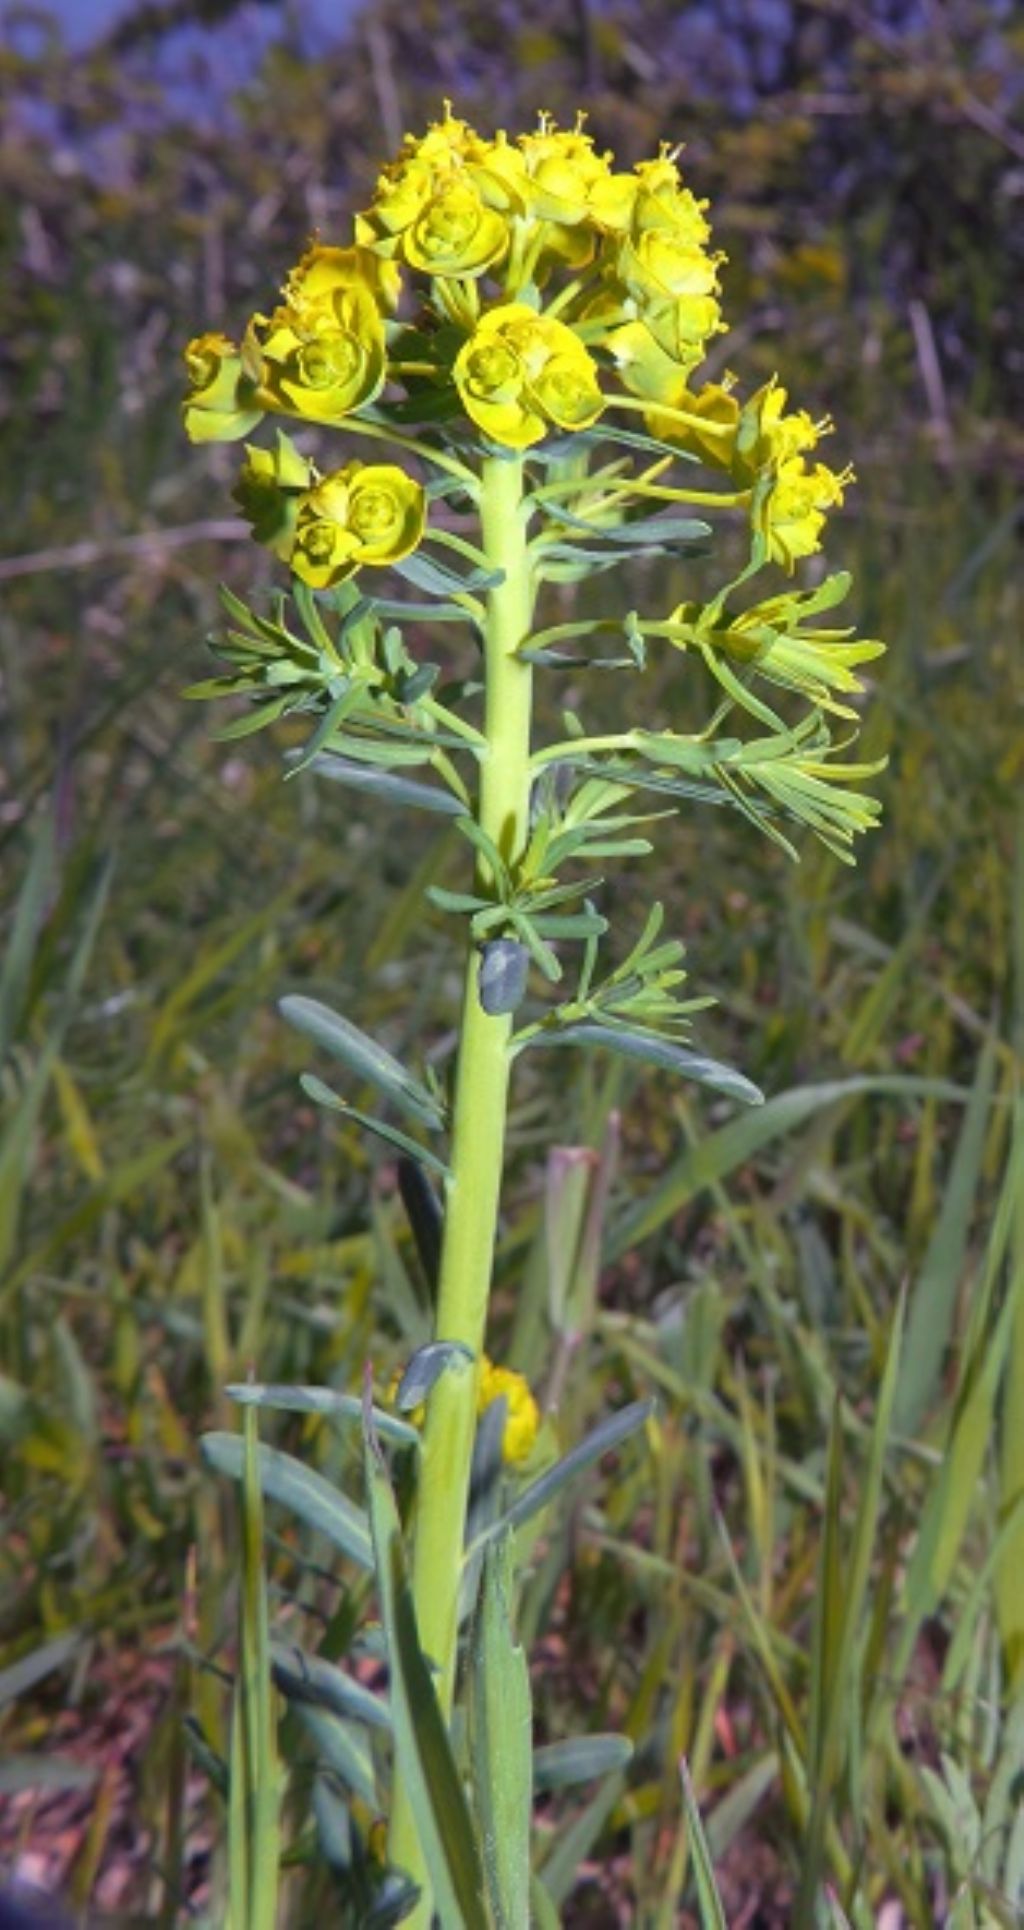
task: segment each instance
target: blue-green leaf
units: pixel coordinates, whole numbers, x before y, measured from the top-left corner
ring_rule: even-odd
[[[713,1059],[693,1052],[655,1034],[601,1024],[587,1020],[538,1030],[527,1035],[522,1042],[524,1048],[572,1045],[596,1046],[664,1068],[746,1104],[759,1105],[764,1104],[764,1095],[756,1085],[739,1072]]]
[[[460,1372],[473,1363],[473,1353],[464,1343],[452,1341],[433,1341],[418,1349],[410,1358],[401,1377],[394,1402],[400,1411],[412,1411],[426,1400],[440,1376],[451,1367]]]
[[[314,1532],[319,1533],[363,1569],[372,1570],[373,1556],[366,1516],[349,1499],[323,1477],[290,1455],[261,1443],[258,1452],[260,1487],[265,1497],[285,1507]],[[200,1452],[206,1465],[214,1472],[240,1482],[244,1474],[244,1443],[240,1435],[216,1432],[201,1437]]]
[[[628,1737],[614,1734],[593,1734],[580,1736],[540,1747],[534,1752],[533,1765],[534,1788],[537,1792],[572,1786],[623,1770],[627,1767],[634,1753],[633,1743]]]
[[[300,1076],[300,1086],[316,1104],[343,1115],[405,1155],[422,1162],[443,1177],[447,1177],[449,1169],[443,1160],[399,1129],[348,1104],[319,1078],[311,1074],[304,1074]]]
[[[565,1486],[605,1454],[620,1445],[643,1425],[655,1410],[656,1403],[652,1397],[630,1404],[611,1415],[555,1464],[524,1490],[500,1518],[480,1535],[470,1552],[475,1554],[510,1529],[517,1529],[539,1511],[548,1505]]]
[[[286,1021],[345,1064],[356,1077],[371,1084],[420,1123],[437,1130],[444,1124],[438,1103],[428,1089],[380,1045],[348,1020],[318,1000],[295,993],[279,1000],[279,1010]]]
[[[489,1894],[497,1930],[530,1930],[530,1835],[532,1796],[531,1747],[532,1728],[529,1676],[523,1647],[515,1642],[511,1602],[513,1583],[510,1535],[487,1552],[474,1632],[470,1711],[474,1788],[482,1835]]]
[[[252,1405],[279,1411],[312,1413],[362,1424],[363,1404],[361,1397],[325,1387],[245,1382],[228,1385],[224,1390],[227,1396],[241,1405]],[[373,1410],[374,1424],[380,1435],[400,1445],[414,1445],[419,1439],[416,1429],[376,1406]]]
[[[376,1577],[389,1660],[396,1774],[407,1796],[429,1875],[435,1910],[446,1930],[489,1930],[484,1894],[484,1877],[477,1840],[428,1665],[419,1642],[396,1505],[383,1457],[368,1414],[364,1436],[366,1480]]]

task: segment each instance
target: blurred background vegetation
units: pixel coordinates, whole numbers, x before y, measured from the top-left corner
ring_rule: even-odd
[[[273,1011],[284,990],[315,989],[400,1050],[413,1037],[449,1052],[457,962],[419,890],[459,862],[449,843],[307,777],[282,784],[279,742],[223,740],[180,690],[206,671],[218,579],[249,590],[267,566],[229,514],[233,451],[187,448],[177,414],[182,342],[263,307],[312,228],[334,240],[406,126],[420,129],[445,97],[485,129],[586,107],[593,132],[627,161],[682,140],[688,181],[711,201],[733,327],[715,356],[753,382],[778,369],[798,404],[836,415],[835,460],[855,459],[860,483],[829,547],[856,575],[857,626],[890,642],[865,712],[866,753],[887,756],[884,825],[853,874],[814,850],[795,868],[736,819],[696,814],[661,828],[656,883],[699,990],[718,996],[700,1036],[773,1096],[761,1135],[661,1078],[541,1065],[519,1083],[498,1299],[512,1361],[542,1379],[536,1312],[573,1256],[575,1212],[549,1144],[602,1147],[622,1112],[600,1293],[562,1400],[567,1440],[629,1394],[660,1391],[660,1419],[546,1541],[524,1607],[544,1737],[616,1726],[638,1745],[631,1776],[545,1814],[566,1923],[672,1925],[690,1916],[676,1759],[690,1757],[731,1927],[793,1923],[801,1872],[817,1857],[858,1925],[1024,1922],[1024,1605],[1024,1309],[1023,1136],[1012,1120],[1024,1046],[1021,584],[1014,570],[1024,455],[1022,26],[993,0],[493,0],[379,0],[332,32],[321,9],[154,0],[84,47],[36,9],[8,9],[0,50],[0,416],[4,452],[0,628],[0,868],[6,947],[0,990],[0,1392],[4,1525],[0,1563],[0,1865],[118,1923],[215,1921],[222,1812],[202,1765],[223,1751],[234,1525],[194,1449],[233,1374],[354,1386],[368,1356],[383,1379],[422,1334],[423,1290],[390,1170],[312,1113],[295,1084],[303,1053]],[[272,1559],[279,1624],[330,1655],[344,1649],[359,1599],[282,1517]],[[850,1577],[880,1378],[901,1292],[910,1314],[866,1584]],[[314,1746],[292,1737],[290,1923],[325,1920],[308,1805]],[[857,1611],[831,1676],[812,1628],[824,1591]],[[647,717],[686,707],[688,665],[650,670],[640,698]],[[326,1427],[277,1430],[325,1473],[345,1474],[347,1449]],[[638,927],[650,868],[615,885],[616,914]],[[642,585],[650,608],[682,594],[674,564]]]

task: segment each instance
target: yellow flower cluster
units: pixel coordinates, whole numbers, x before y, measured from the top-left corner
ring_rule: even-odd
[[[593,360],[569,326],[522,303],[509,303],[487,310],[458,354],[453,367],[453,376],[468,415],[494,441],[519,450],[540,441],[553,427],[574,431],[592,425],[601,413],[603,401]]]
[[[381,567],[404,559],[419,545],[425,527],[426,499],[423,487],[395,464],[366,465],[356,461],[322,478],[281,434],[274,454],[250,445],[234,494],[257,539],[265,543],[309,586],[323,590],[345,580],[364,565]]]
[[[705,208],[685,185],[673,150],[620,171],[581,125],[562,130],[546,115],[529,134],[486,138],[449,111],[420,137],[407,136],[398,157],[383,170],[368,207],[356,216],[352,246],[312,245],[284,284],[278,306],[251,319],[239,343],[212,331],[188,344],[185,425],[195,441],[244,438],[270,413],[329,427],[353,426],[373,406],[401,400],[409,421],[421,399],[431,420],[445,421],[444,391],[488,444],[523,452],[550,436],[588,430],[614,405],[640,409],[652,434],[729,474],[772,558],[787,568],[818,547],[823,521],[850,479],[806,458],[827,426],[800,411],[786,415],[784,390],[770,382],[741,407],[728,378],[696,387],[695,374],[723,325],[718,296],[722,256],[713,250]],[[350,485],[329,478],[270,541],[314,582],[331,582],[352,565]],[[252,457],[248,488],[255,488],[259,463]],[[423,525],[406,514],[403,531]]]
[[[828,510],[843,503],[845,490],[854,477],[850,466],[837,473],[821,462],[809,463],[806,456],[833,427],[829,417],[814,420],[804,409],[786,413],[787,391],[773,378],[741,405],[730,377],[721,383],[708,383],[696,394],[683,390],[671,414],[654,409],[647,418],[652,432],[726,473],[741,490],[750,490],[752,526],[764,539],[767,557],[791,573],[797,560],[817,551]]]

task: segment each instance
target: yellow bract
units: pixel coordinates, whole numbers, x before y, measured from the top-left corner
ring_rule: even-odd
[[[502,1440],[502,1459],[513,1465],[527,1460],[536,1442],[540,1421],[539,1409],[526,1379],[520,1373],[496,1365],[485,1356],[482,1362],[478,1396],[478,1412],[482,1414],[497,1400],[504,1399],[506,1406],[506,1417]]]
[[[250,336],[262,363],[260,394],[267,407],[327,424],[338,422],[378,395],[385,380],[386,356],[384,324],[374,296],[360,281],[337,284],[321,295],[290,300],[267,318],[254,318]]]
[[[594,361],[572,330],[556,319],[545,317],[524,303],[505,304],[486,312],[456,358],[452,373],[467,412],[493,441],[521,450],[543,439],[552,426],[576,431],[596,422],[604,406]]]
[[[426,495],[421,485],[395,465],[366,465],[354,462],[328,476],[301,499],[296,518],[291,563],[294,573],[313,588],[325,588],[344,580],[362,566],[385,566],[407,557],[423,538],[426,516]]]
[[[247,459],[241,470],[232,495],[251,527],[254,538],[270,547],[282,561],[289,562],[293,551],[297,517],[303,496],[313,486],[315,475],[312,464],[303,458],[287,436],[279,432],[275,449],[271,451],[247,444]]]
[[[832,428],[828,417],[816,421],[804,410],[785,415],[786,391],[774,378],[753,395],[740,411],[737,419],[732,468],[736,481],[752,480],[769,464],[780,464],[816,446],[821,436]]]
[[[256,398],[256,385],[247,373],[238,346],[222,333],[206,333],[193,339],[183,352],[189,384],[183,407],[185,428],[192,441],[235,440],[247,435],[261,420],[265,409]]]
[[[838,474],[819,462],[811,468],[799,454],[785,459],[778,465],[771,485],[760,499],[755,490],[753,513],[754,528],[766,539],[768,557],[792,573],[796,560],[817,552],[828,510],[843,503],[845,487],[853,480],[853,470],[848,468]]]

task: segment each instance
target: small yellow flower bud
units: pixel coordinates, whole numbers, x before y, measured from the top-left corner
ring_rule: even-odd
[[[247,445],[247,459],[241,470],[232,496],[251,525],[254,538],[270,547],[281,560],[287,562],[291,557],[300,502],[313,483],[314,469],[283,433],[279,432],[275,450],[269,452],[254,445]]]
[[[828,417],[815,421],[804,409],[785,415],[787,392],[774,378],[753,395],[740,411],[735,446],[734,473],[738,481],[751,481],[768,465],[782,463],[815,447],[821,436],[830,430],[831,424]]]

